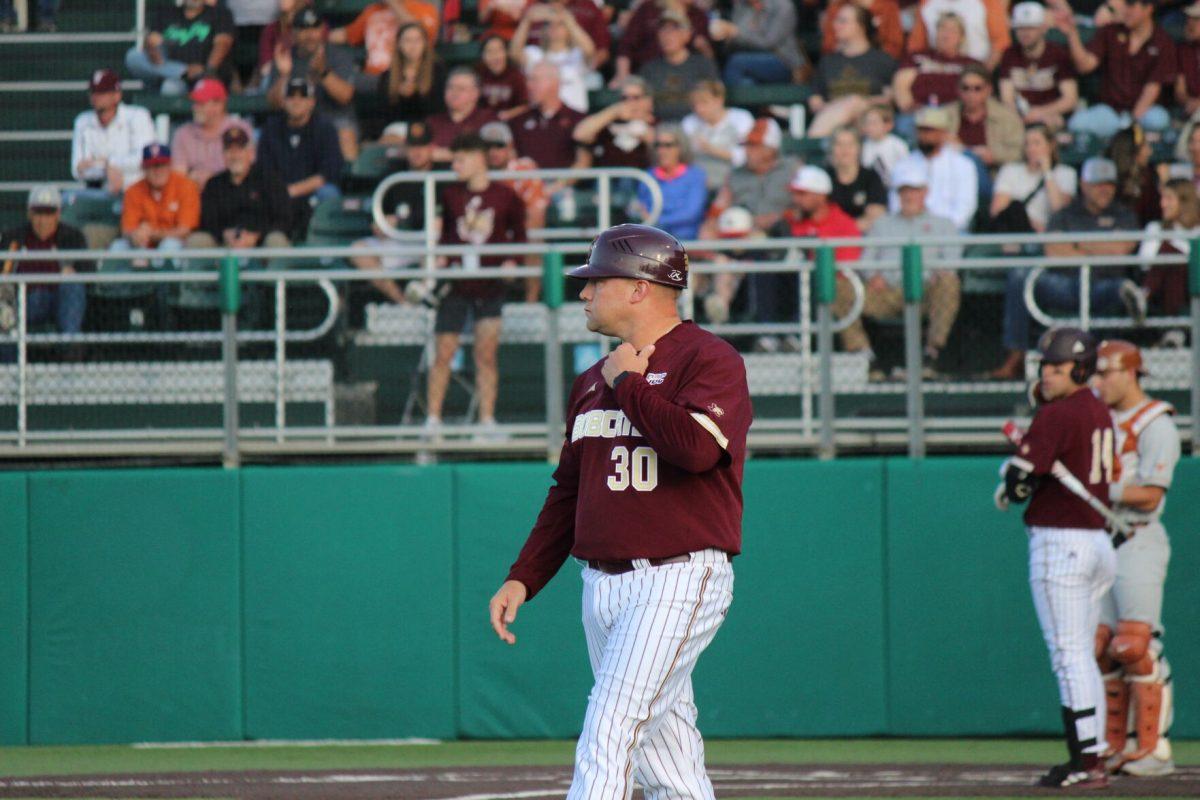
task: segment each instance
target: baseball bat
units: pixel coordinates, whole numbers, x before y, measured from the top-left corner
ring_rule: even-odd
[[[1134,526],[1116,516],[1114,512],[1100,500],[1094,496],[1080,480],[1063,465],[1061,461],[1056,460],[1052,465],[1050,473],[1064,488],[1084,501],[1091,508],[1102,516],[1114,532],[1113,541],[1114,547],[1118,547],[1134,534]],[[1006,438],[1015,445],[1019,445],[1025,432],[1010,419],[1003,427],[1003,432]]]

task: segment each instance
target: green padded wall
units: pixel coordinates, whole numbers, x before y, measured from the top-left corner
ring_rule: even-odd
[[[217,469],[176,469],[33,473],[29,475],[30,613],[30,744],[239,738],[241,734],[239,624],[239,533],[238,474]]]
[[[527,536],[550,486],[551,466],[544,464],[463,465],[455,470],[455,537],[458,543],[456,562],[458,569],[459,735],[467,737],[573,737],[578,735],[592,680],[581,627],[581,568],[570,558],[550,584],[520,611],[512,629],[518,640],[512,647],[499,640],[489,626],[488,601],[501,584]]]
[[[1174,681],[1177,724],[1171,732],[1181,738],[1200,738],[1200,688],[1200,578],[1200,502],[1200,458],[1183,459],[1177,468],[1164,515],[1164,523],[1172,541],[1172,553],[1164,601],[1164,651],[1178,679]]]
[[[244,558],[245,736],[252,738],[327,738],[452,737],[454,733],[454,639],[450,468],[384,467],[340,467],[250,468],[242,471]]]
[[[889,729],[909,735],[992,735],[1058,731],[1061,727],[1057,689],[1033,607],[1028,583],[1027,544],[1019,507],[1001,514],[992,501],[1000,458],[947,457],[917,461],[894,459],[887,461],[888,533],[888,630]]]
[[[696,690],[703,731],[714,736],[858,734],[883,731],[885,722],[882,605],[882,461],[869,459],[833,463],[766,461],[748,464],[746,479],[746,556],[736,561],[735,600],[728,619],[696,671]],[[516,646],[506,646],[490,631],[486,606],[525,539],[550,485],[550,468],[543,464],[460,467],[455,471],[459,576],[460,735],[471,737],[577,736],[591,682],[580,619],[580,568],[570,559],[553,582],[518,614]],[[856,634],[833,652],[818,644],[840,638],[850,629]],[[835,507],[823,499],[836,492],[854,498],[854,502]]]
[[[883,465],[880,459],[856,459],[831,462],[766,460],[747,463],[744,484],[745,505],[743,555],[735,559],[734,599],[726,622],[696,668],[695,683],[701,730],[709,736],[857,735],[881,732],[885,726],[885,649],[883,619]]]
[[[20,473],[0,475],[0,745],[18,745],[27,743],[28,641],[28,541],[26,475]]]

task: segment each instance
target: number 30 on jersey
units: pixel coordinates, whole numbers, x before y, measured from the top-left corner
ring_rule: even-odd
[[[658,472],[657,453],[649,446],[640,446],[632,449],[622,446],[615,446],[611,452],[610,459],[614,464],[615,474],[610,474],[607,479],[608,488],[613,491],[623,491],[631,487],[637,491],[648,492],[656,488],[658,481]]]

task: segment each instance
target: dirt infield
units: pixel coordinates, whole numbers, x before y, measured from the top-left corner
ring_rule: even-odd
[[[170,773],[46,776],[0,779],[0,798],[30,797],[161,798],[235,798],[251,800],[515,800],[563,797],[570,782],[570,768],[532,767],[477,767],[409,770],[275,771]],[[710,771],[718,797],[969,797],[1062,796],[1063,792],[1033,788],[1033,783],[1045,765],[828,765],[754,765],[713,767]],[[1188,767],[1167,778],[1147,779],[1116,777],[1108,794],[1126,797],[1200,797],[1200,767]]]

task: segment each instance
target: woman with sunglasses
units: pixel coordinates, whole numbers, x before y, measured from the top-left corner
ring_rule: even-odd
[[[707,193],[705,173],[702,168],[691,163],[691,147],[680,125],[672,123],[659,125],[654,135],[654,154],[655,164],[650,173],[661,189],[663,200],[662,212],[654,226],[670,233],[680,240],[695,240],[707,209]],[[639,182],[637,192],[636,209],[643,218],[652,204],[649,187]]]

